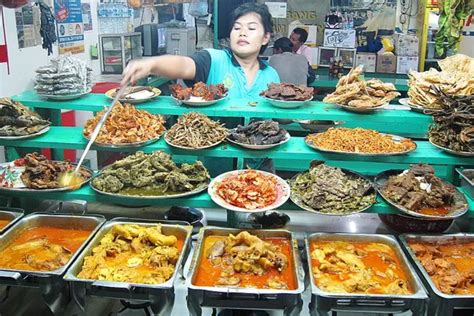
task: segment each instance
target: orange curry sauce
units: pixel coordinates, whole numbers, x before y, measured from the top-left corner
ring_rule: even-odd
[[[281,272],[273,268],[269,270],[261,276],[256,275],[249,273],[235,273],[235,276],[241,278],[240,287],[247,287],[264,289],[268,278],[279,276],[287,285],[289,290],[296,290],[296,283],[293,272],[294,270],[293,263],[293,259],[291,251],[291,244],[289,240],[285,238],[260,238],[264,241],[280,247],[282,253],[286,255],[288,259],[288,267]],[[215,286],[216,282],[220,277],[222,270],[221,266],[213,266],[212,262],[205,255],[217,240],[225,240],[227,236],[210,236],[205,239],[203,247],[201,260],[198,265],[198,269],[197,274],[193,282],[194,285],[201,286]]]
[[[389,267],[388,263],[384,262],[378,254],[381,251],[368,251],[366,255],[360,258],[366,267],[380,272],[385,273]],[[396,262],[396,268],[392,269],[399,278],[406,281],[408,280],[405,273],[401,267],[401,263],[398,257],[392,249],[390,249],[389,257]],[[351,273],[333,273],[327,272],[326,274],[335,282],[345,281],[351,278]],[[349,243],[358,249],[366,251],[367,246],[374,243],[356,242]],[[374,274],[373,279],[380,283],[382,286],[386,286],[390,284],[390,280],[387,279]],[[311,253],[316,249],[316,244],[321,245],[327,243],[331,243],[331,241],[320,241],[316,242],[312,242],[310,246]],[[369,294],[383,294],[375,288],[367,290]],[[313,266],[319,267],[320,263],[316,258],[311,260]],[[319,284],[319,280],[315,279],[316,286]]]
[[[46,237],[49,243],[59,245],[67,248],[73,253],[78,249],[91,233],[91,231],[87,230],[64,229],[60,228],[43,226],[45,227],[35,227],[26,229],[22,232],[6,247],[0,252],[0,268],[4,268],[26,270],[31,270],[31,268],[25,261],[25,257],[29,254],[33,254],[41,258],[41,253],[44,252],[41,248],[31,251],[13,250],[12,248],[23,244],[29,241],[42,237]]]
[[[11,221],[12,220],[0,220],[0,230],[7,226]]]
[[[450,211],[449,208],[445,207],[440,207],[438,208],[424,208],[419,210],[418,213],[426,215],[440,216],[444,216],[448,215]]]

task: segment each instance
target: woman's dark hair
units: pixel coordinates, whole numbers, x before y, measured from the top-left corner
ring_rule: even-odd
[[[249,3],[244,3],[235,9],[232,14],[232,21],[230,25],[231,27],[228,33],[230,33],[237,19],[241,18],[240,17],[250,13],[255,13],[259,15],[261,19],[264,29],[264,33],[273,33],[273,24],[272,17],[269,11],[267,6],[265,4]],[[267,46],[263,44],[260,50],[260,54],[264,52]]]
[[[306,42],[308,35],[307,31],[305,29],[301,28],[295,28],[292,32],[299,35],[299,42],[304,43]]]
[[[273,48],[276,49],[282,49],[283,52],[292,52],[293,45],[291,41],[286,37],[281,37],[274,42]]]
[[[265,4],[249,3],[244,3],[238,7],[233,11],[232,16],[231,29],[228,31],[231,31],[237,19],[241,18],[240,17],[249,13],[254,13],[258,14],[261,18],[262,24],[263,24],[265,33],[273,33],[273,26],[272,17],[269,11],[267,6]]]

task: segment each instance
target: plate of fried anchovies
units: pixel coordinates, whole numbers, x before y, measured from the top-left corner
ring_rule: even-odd
[[[359,174],[350,170],[332,167],[327,165],[320,161],[312,161],[309,170],[295,175],[289,182],[291,189],[291,194],[290,198],[296,205],[305,210],[316,213],[327,215],[348,215],[363,212],[372,206],[376,201],[376,192],[371,181]]]
[[[173,147],[189,150],[197,150],[209,148],[217,145],[226,139],[228,135],[228,130],[218,121],[214,121],[205,115],[197,112],[189,112],[178,118],[177,123],[172,126],[165,135],[164,139],[167,144]]]
[[[289,141],[291,136],[288,132],[280,127],[278,122],[270,120],[262,120],[260,121],[255,121],[245,126],[240,125],[235,128],[230,130],[227,139],[230,142],[249,149],[261,150],[273,148]]]

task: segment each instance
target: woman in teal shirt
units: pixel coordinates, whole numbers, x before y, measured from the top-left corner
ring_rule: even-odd
[[[202,81],[208,84],[214,84],[223,83],[229,91],[229,96],[235,98],[257,98],[260,92],[266,89],[268,84],[274,82],[280,82],[277,72],[265,62],[258,58],[260,52],[264,50],[270,39],[272,28],[271,16],[266,5],[250,3],[245,3],[237,8],[233,13],[233,25],[230,34],[230,49],[219,50],[213,49],[208,49],[195,53],[192,57],[168,55],[132,61],[124,70],[123,74],[122,85],[134,82],[151,74],[160,75],[172,79],[182,79],[196,81]]]

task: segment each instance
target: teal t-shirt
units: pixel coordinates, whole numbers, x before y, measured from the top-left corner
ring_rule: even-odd
[[[260,66],[253,83],[249,88],[244,71],[232,54],[229,49],[220,50],[214,49],[207,49],[194,54],[191,58],[195,61],[196,67],[196,76],[195,81],[202,81],[208,84],[218,84],[223,83],[229,91],[229,97],[234,98],[257,98],[262,91],[267,89],[267,85],[271,83],[279,83],[280,81],[277,71],[266,63],[265,61],[259,60]]]

